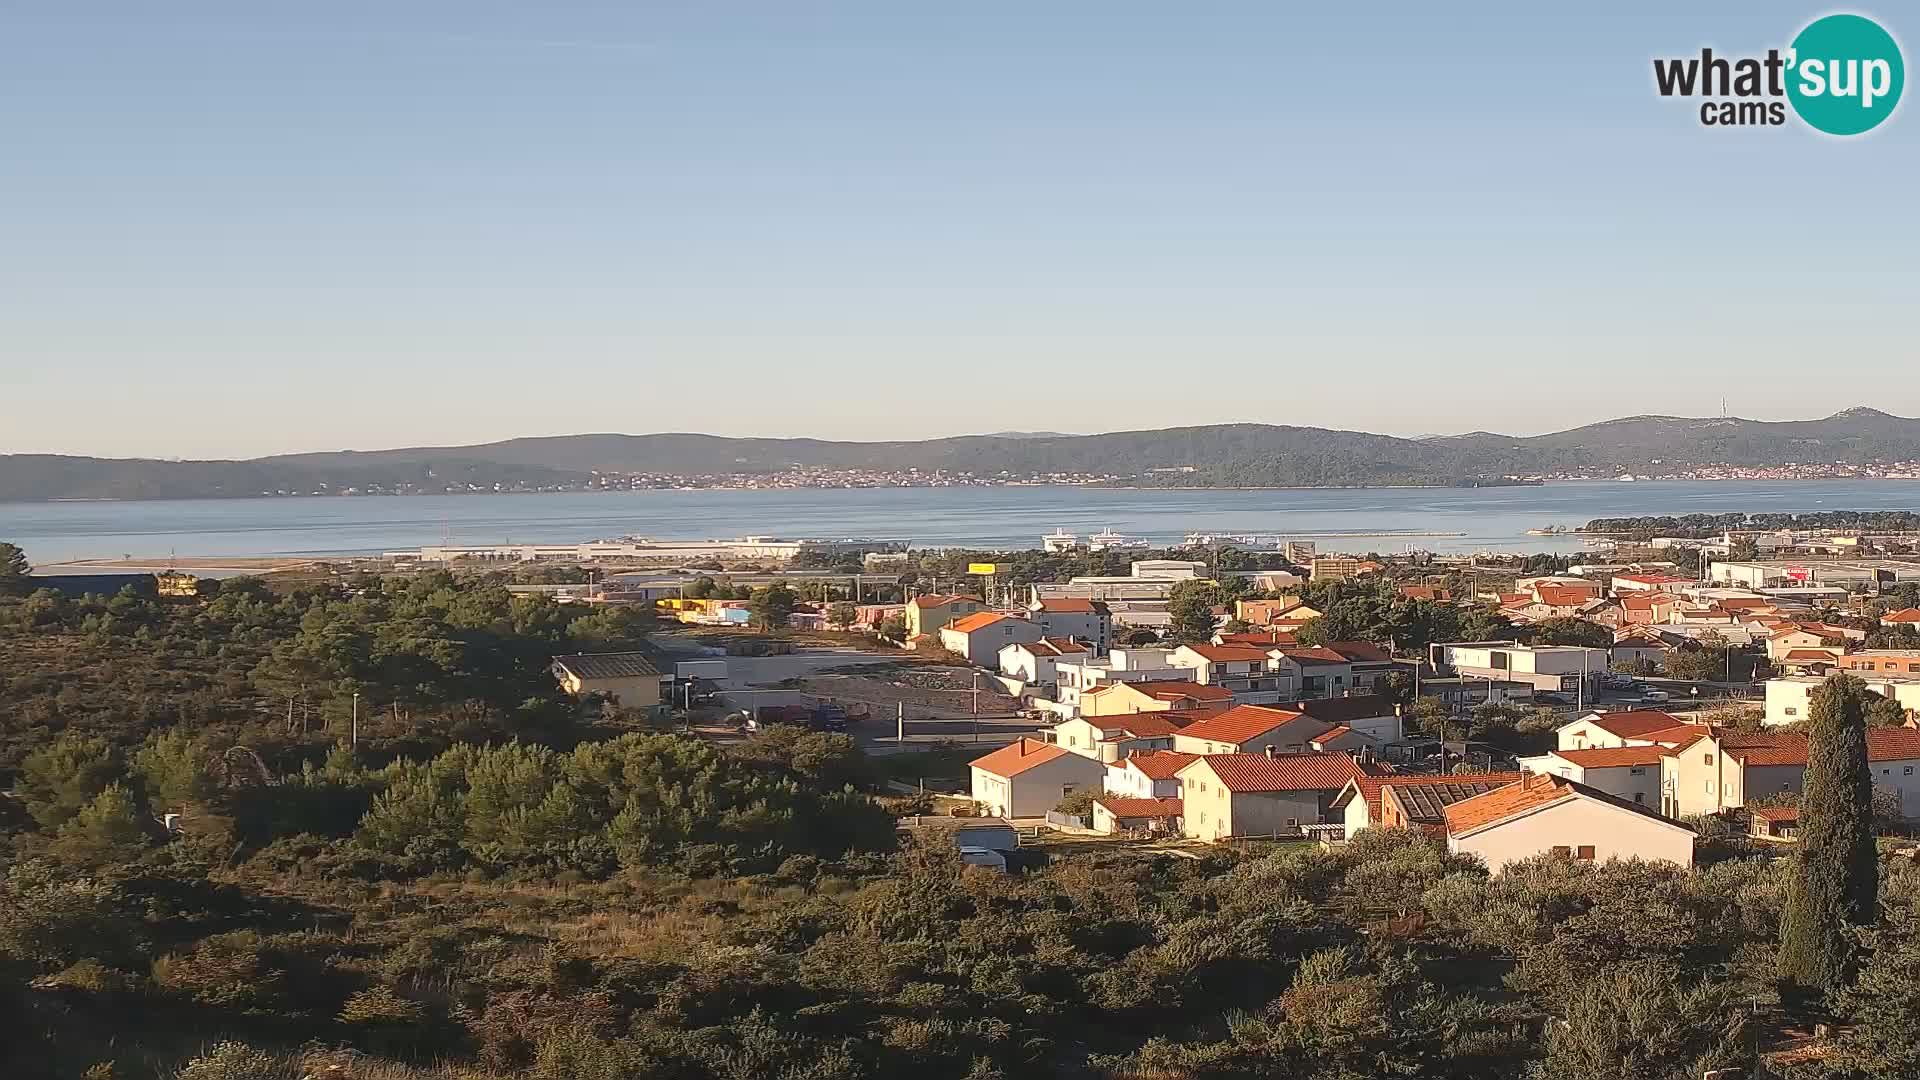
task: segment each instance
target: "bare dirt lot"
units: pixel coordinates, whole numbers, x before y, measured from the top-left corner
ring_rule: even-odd
[[[801,691],[840,702],[867,704],[876,718],[892,717],[904,703],[909,717],[926,716],[964,717],[972,714],[976,704],[979,715],[1006,716],[1019,710],[1019,700],[1007,695],[985,674],[970,668],[881,664],[855,666],[783,681],[779,687]],[[979,687],[977,700],[974,693],[976,678]]]

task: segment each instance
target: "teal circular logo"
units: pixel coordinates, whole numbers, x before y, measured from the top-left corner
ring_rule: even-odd
[[[1904,85],[1904,66],[1900,49],[1891,35],[1873,20],[1854,14],[1836,14],[1820,18],[1802,29],[1791,44],[1787,93],[1793,109],[1809,126],[1831,135],[1848,136],[1865,133],[1883,122],[1897,107]]]

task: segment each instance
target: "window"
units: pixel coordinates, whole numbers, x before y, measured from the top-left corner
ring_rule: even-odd
[[[1644,775],[1645,771],[1645,766],[1634,766],[1630,768],[1630,775]]]
[[[1714,790],[1714,784],[1712,780],[1707,780],[1704,784],[1704,790],[1706,794],[1713,794]]]
[[[1203,810],[1198,815],[1198,823],[1205,824],[1207,820],[1207,813]]]
[[[1714,755],[1710,752],[1703,755],[1703,763],[1710,766],[1714,764]]]
[[[1634,801],[1638,804],[1644,805],[1646,800],[1644,792],[1634,792]]]
[[[1571,855],[1571,848],[1567,846],[1557,846],[1552,847],[1552,854],[1561,857],[1567,857]]]
[[[1584,861],[1591,861],[1595,859],[1595,848],[1591,845],[1581,845],[1578,849],[1577,858]]]
[[[1914,774],[1914,767],[1910,765],[1903,768],[1903,775],[1910,776]]]
[[[1788,706],[1784,710],[1785,715],[1790,716],[1798,716],[1798,711],[1797,707]]]

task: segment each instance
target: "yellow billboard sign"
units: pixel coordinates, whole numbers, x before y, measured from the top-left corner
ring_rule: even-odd
[[[968,569],[968,573],[972,575],[992,575],[996,573],[997,568],[997,564],[993,563],[970,563]]]

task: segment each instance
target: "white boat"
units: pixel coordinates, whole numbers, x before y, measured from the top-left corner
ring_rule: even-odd
[[[1112,549],[1142,549],[1150,546],[1146,541],[1134,539],[1118,533],[1109,528],[1088,537],[1088,551],[1100,551]]]
[[[1078,538],[1076,534],[1070,533],[1061,528],[1056,528],[1055,532],[1042,536],[1042,542],[1043,550],[1054,553],[1069,552],[1075,549],[1078,545]]]
[[[1615,479],[1620,482],[1635,482],[1636,477],[1631,474],[1622,474]]]

